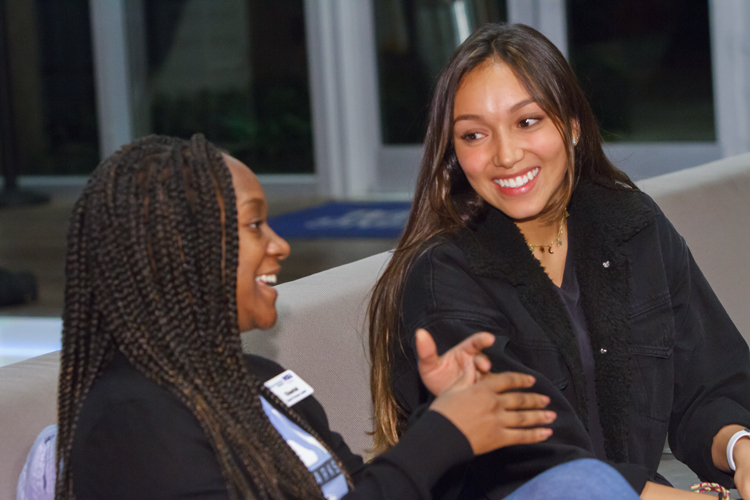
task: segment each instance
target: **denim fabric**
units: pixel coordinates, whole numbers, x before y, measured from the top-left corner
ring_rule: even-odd
[[[505,500],[529,500],[544,499],[567,500],[585,500],[603,498],[610,500],[639,500],[639,496],[619,472],[603,462],[592,459],[580,459],[557,466],[544,472],[522,486],[509,496]]]

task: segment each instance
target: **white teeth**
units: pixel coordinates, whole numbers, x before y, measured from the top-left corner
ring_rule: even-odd
[[[256,278],[256,281],[266,283],[264,284],[275,285],[277,282],[277,276],[274,274],[270,274],[266,275],[262,275]]]
[[[514,178],[506,179],[495,179],[494,182],[502,187],[508,187],[513,188],[520,187],[524,185],[536,177],[539,172],[539,167],[538,167],[527,173],[522,176],[518,176]]]

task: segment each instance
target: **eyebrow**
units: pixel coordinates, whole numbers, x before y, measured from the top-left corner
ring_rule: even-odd
[[[263,200],[259,198],[251,198],[241,202],[239,206],[251,205],[255,205],[257,209],[261,209],[264,205]]]
[[[520,109],[530,104],[536,104],[536,101],[532,99],[526,99],[516,103],[510,108],[509,112],[514,113]],[[481,120],[481,115],[465,114],[454,118],[453,124],[461,120]]]

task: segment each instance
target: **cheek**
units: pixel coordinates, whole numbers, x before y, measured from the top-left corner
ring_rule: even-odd
[[[566,150],[563,142],[556,130],[554,133],[549,133],[543,136],[539,136],[534,142],[533,147],[539,157],[545,158],[548,161],[553,162],[555,166],[560,166],[564,169],[567,161]]]
[[[256,270],[262,259],[262,255],[257,255],[260,253],[254,250],[254,246],[241,237],[239,243],[237,270],[237,290],[238,294],[246,295],[248,293],[253,293]]]
[[[484,153],[481,148],[476,148],[456,147],[456,156],[460,165],[462,170],[469,180],[478,176],[483,172],[485,163],[484,158]]]

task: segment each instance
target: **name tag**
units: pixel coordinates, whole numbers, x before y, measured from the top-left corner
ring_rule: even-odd
[[[264,385],[272,392],[286,405],[290,407],[314,393],[314,389],[291,370],[287,370],[267,381]]]

